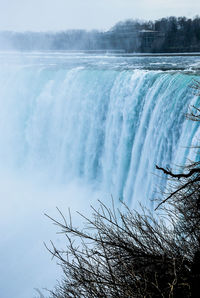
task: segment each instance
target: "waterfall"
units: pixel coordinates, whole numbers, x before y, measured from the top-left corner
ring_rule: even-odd
[[[198,129],[197,125],[186,120],[185,115],[190,104],[197,104],[198,97],[194,95],[189,85],[194,77],[190,74],[177,72],[165,72],[158,70],[126,69],[114,69],[94,68],[82,66],[70,67],[58,67],[27,65],[4,67],[0,74],[0,157],[1,171],[8,170],[24,175],[35,176],[42,181],[65,185],[74,179],[110,194],[116,199],[120,198],[130,205],[134,207],[136,201],[140,201],[145,205],[153,206],[150,200],[154,198],[160,186],[167,182],[163,179],[158,183],[155,167],[156,164],[163,167],[175,165],[186,161],[191,154],[187,147],[191,146],[194,140]]]
[[[33,289],[52,288],[60,275],[59,267],[51,261],[51,257],[44,247],[43,242],[49,243],[50,238],[57,247],[62,249],[66,246],[65,239],[55,233],[59,231],[45,218],[44,212],[59,220],[56,205],[68,218],[66,210],[70,207],[74,224],[80,227],[83,220],[75,213],[76,209],[90,218],[90,205],[96,205],[96,200],[100,199],[109,206],[112,194],[116,205],[120,197],[130,208],[137,208],[139,202],[153,210],[155,206],[152,199],[160,197],[160,191],[164,190],[167,182],[165,176],[155,169],[155,165],[170,167],[177,171],[176,166],[186,164],[189,159],[195,159],[196,150],[190,150],[191,145],[197,145],[200,131],[198,123],[186,120],[185,115],[191,105],[199,106],[199,97],[194,95],[194,91],[189,87],[193,79],[200,80],[198,74],[200,70],[199,57],[155,57],[107,56],[59,52],[30,53],[15,53],[0,53],[0,187],[1,209],[0,225],[2,242],[0,248],[2,277],[0,281],[1,296],[5,298],[21,298],[34,297],[36,293]]]

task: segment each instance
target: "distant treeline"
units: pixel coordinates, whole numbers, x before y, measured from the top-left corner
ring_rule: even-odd
[[[89,50],[94,51],[98,50],[113,51],[111,50],[129,52],[139,52],[143,53],[148,52],[156,53],[161,52],[200,52],[200,17],[198,16],[192,19],[184,17],[172,17],[164,18],[154,21],[149,21],[127,20],[118,23],[108,31],[104,32],[95,30],[90,31],[80,30],[69,30],[55,33],[51,32],[18,32],[4,31],[0,32],[0,49],[5,50],[81,50],[85,51]]]

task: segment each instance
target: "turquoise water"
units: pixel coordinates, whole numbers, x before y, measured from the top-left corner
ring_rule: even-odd
[[[79,179],[84,183],[111,194],[116,198],[120,198],[134,206],[134,201],[138,200],[146,203],[153,195],[156,188],[155,165],[164,166],[176,163],[176,155],[185,133],[182,130],[189,105],[196,104],[197,99],[190,88],[193,78],[198,79],[199,57],[139,57],[101,56],[77,54],[53,53],[9,54],[1,53],[2,70],[0,74],[0,98],[1,102],[0,121],[0,153],[1,167],[26,174],[39,176],[40,181],[52,181],[56,184],[66,184],[75,179]],[[192,130],[185,142],[184,146],[191,146],[195,135],[196,126],[186,122]],[[187,159],[188,150],[181,154]]]
[[[2,199],[4,219],[1,223],[6,233],[12,229],[11,237],[4,237],[2,250],[6,251],[6,261],[2,263],[7,276],[15,274],[18,269],[7,267],[11,250],[4,248],[16,246],[18,251],[24,251],[25,254],[35,246],[28,269],[26,264],[30,262],[25,258],[20,271],[30,270],[31,274],[29,281],[22,279],[13,284],[12,290],[6,282],[2,280],[3,297],[30,297],[34,287],[51,286],[53,278],[58,278],[48,264],[50,258],[44,262],[42,241],[51,237],[51,225],[43,223],[42,214],[44,210],[53,210],[58,203],[64,208],[71,207],[83,209],[91,201],[88,197],[92,198],[95,205],[95,199],[113,196],[115,200],[122,199],[131,207],[137,207],[138,201],[152,209],[155,205],[152,201],[165,186],[166,182],[165,178],[155,170],[155,165],[173,167],[186,163],[189,158],[195,158],[195,154],[188,147],[197,144],[198,124],[187,121],[185,115],[191,105],[199,105],[199,99],[190,87],[194,79],[200,80],[200,58],[195,56],[181,57],[141,57],[113,55],[92,55],[80,53],[49,52],[43,53],[14,53],[0,53],[0,174],[2,178],[1,195]],[[26,227],[27,219],[34,236],[31,238]],[[49,272],[44,282],[40,269]],[[13,220],[19,228],[12,230]],[[157,173],[163,178],[158,180]],[[17,262],[14,255],[12,262]],[[32,244],[39,241],[39,245]],[[21,286],[25,283],[26,287]]]

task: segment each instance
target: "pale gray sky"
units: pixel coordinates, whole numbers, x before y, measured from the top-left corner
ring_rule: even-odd
[[[79,28],[86,29],[107,29],[114,25],[116,22],[130,18],[149,19],[155,19],[167,16],[181,16],[192,17],[200,13],[200,0],[0,0],[0,30],[4,30],[27,31],[25,30],[37,31],[75,29]]]

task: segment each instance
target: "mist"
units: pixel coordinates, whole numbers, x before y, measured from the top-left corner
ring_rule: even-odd
[[[196,104],[196,97],[191,101],[194,96],[187,87],[200,69],[198,57],[177,58],[163,57],[155,58],[106,55],[89,55],[69,53],[64,52],[70,50],[114,50],[130,53],[143,50],[145,52],[153,48],[158,51],[163,44],[163,33],[159,38],[160,42],[146,45],[140,37],[154,30],[154,22],[138,22],[129,20],[117,24],[107,31],[69,30],[65,32],[18,32],[4,31],[0,33],[0,48],[8,52],[0,53],[0,101],[1,105],[0,116],[0,182],[1,212],[0,223],[2,234],[0,251],[2,276],[0,284],[2,298],[26,298],[38,296],[37,288],[45,294],[44,288],[52,289],[62,274],[59,267],[44,246],[44,242],[49,243],[51,239],[57,247],[65,247],[64,235],[56,234],[57,229],[43,213],[49,214],[52,218],[59,218],[56,206],[69,218],[67,209],[70,207],[75,225],[81,226],[82,220],[74,211],[78,211],[90,217],[90,205],[96,205],[98,199],[111,203],[111,193],[118,205],[119,198],[123,199],[133,208],[138,200],[153,210],[154,206],[150,200],[158,189],[157,178],[153,173],[157,163],[162,166],[176,164],[176,151],[183,150],[183,161],[188,158],[188,148],[192,142],[190,135],[195,136],[197,128],[188,126],[188,135],[181,132],[188,104]],[[165,19],[157,23],[159,31],[166,30],[174,19]],[[132,30],[131,34],[123,35],[127,28]],[[198,46],[197,39],[192,38],[196,42],[190,50]],[[162,184],[163,190],[166,182],[163,176]],[[137,25],[139,32],[140,36],[134,32]],[[184,150],[182,145],[181,138],[184,138]],[[195,23],[199,27],[198,16]],[[182,24],[188,23],[186,18]],[[180,165],[185,163],[179,159]],[[177,36],[183,37],[178,31]],[[15,49],[19,52],[9,52]],[[180,40],[175,38],[176,44]]]
[[[130,53],[145,53],[196,52],[200,52],[200,37],[199,33],[200,27],[200,17],[198,16],[192,19],[184,17],[185,16],[179,17],[170,16],[153,21],[148,20],[144,21],[130,19],[118,22],[107,31],[102,31],[94,30],[90,31],[82,30],[69,30],[58,32],[16,32],[4,31],[0,32],[0,50],[34,51],[96,51]]]
[[[101,198],[100,194],[94,192],[91,187],[81,186],[80,182],[72,182],[64,187],[51,187],[48,183],[48,187],[35,182],[33,176],[28,178],[20,177],[10,173],[5,176],[5,172],[0,174],[0,180],[1,214],[0,222],[1,230],[1,245],[0,249],[1,261],[1,271],[3,275],[0,282],[1,296],[5,298],[15,297],[16,298],[39,297],[33,288],[38,288],[45,296],[48,293],[43,288],[52,289],[55,284],[56,279],[61,278],[61,269],[56,264],[57,260],[52,257],[45,247],[44,242],[51,248],[50,240],[52,240],[57,247],[63,248],[65,245],[65,236],[55,234],[59,231],[53,224],[43,213],[46,213],[56,219],[61,219],[56,206],[65,214],[69,221],[68,208],[70,208],[75,225],[80,227],[82,220],[76,211],[89,215],[90,211],[90,204],[95,204],[97,198]]]

